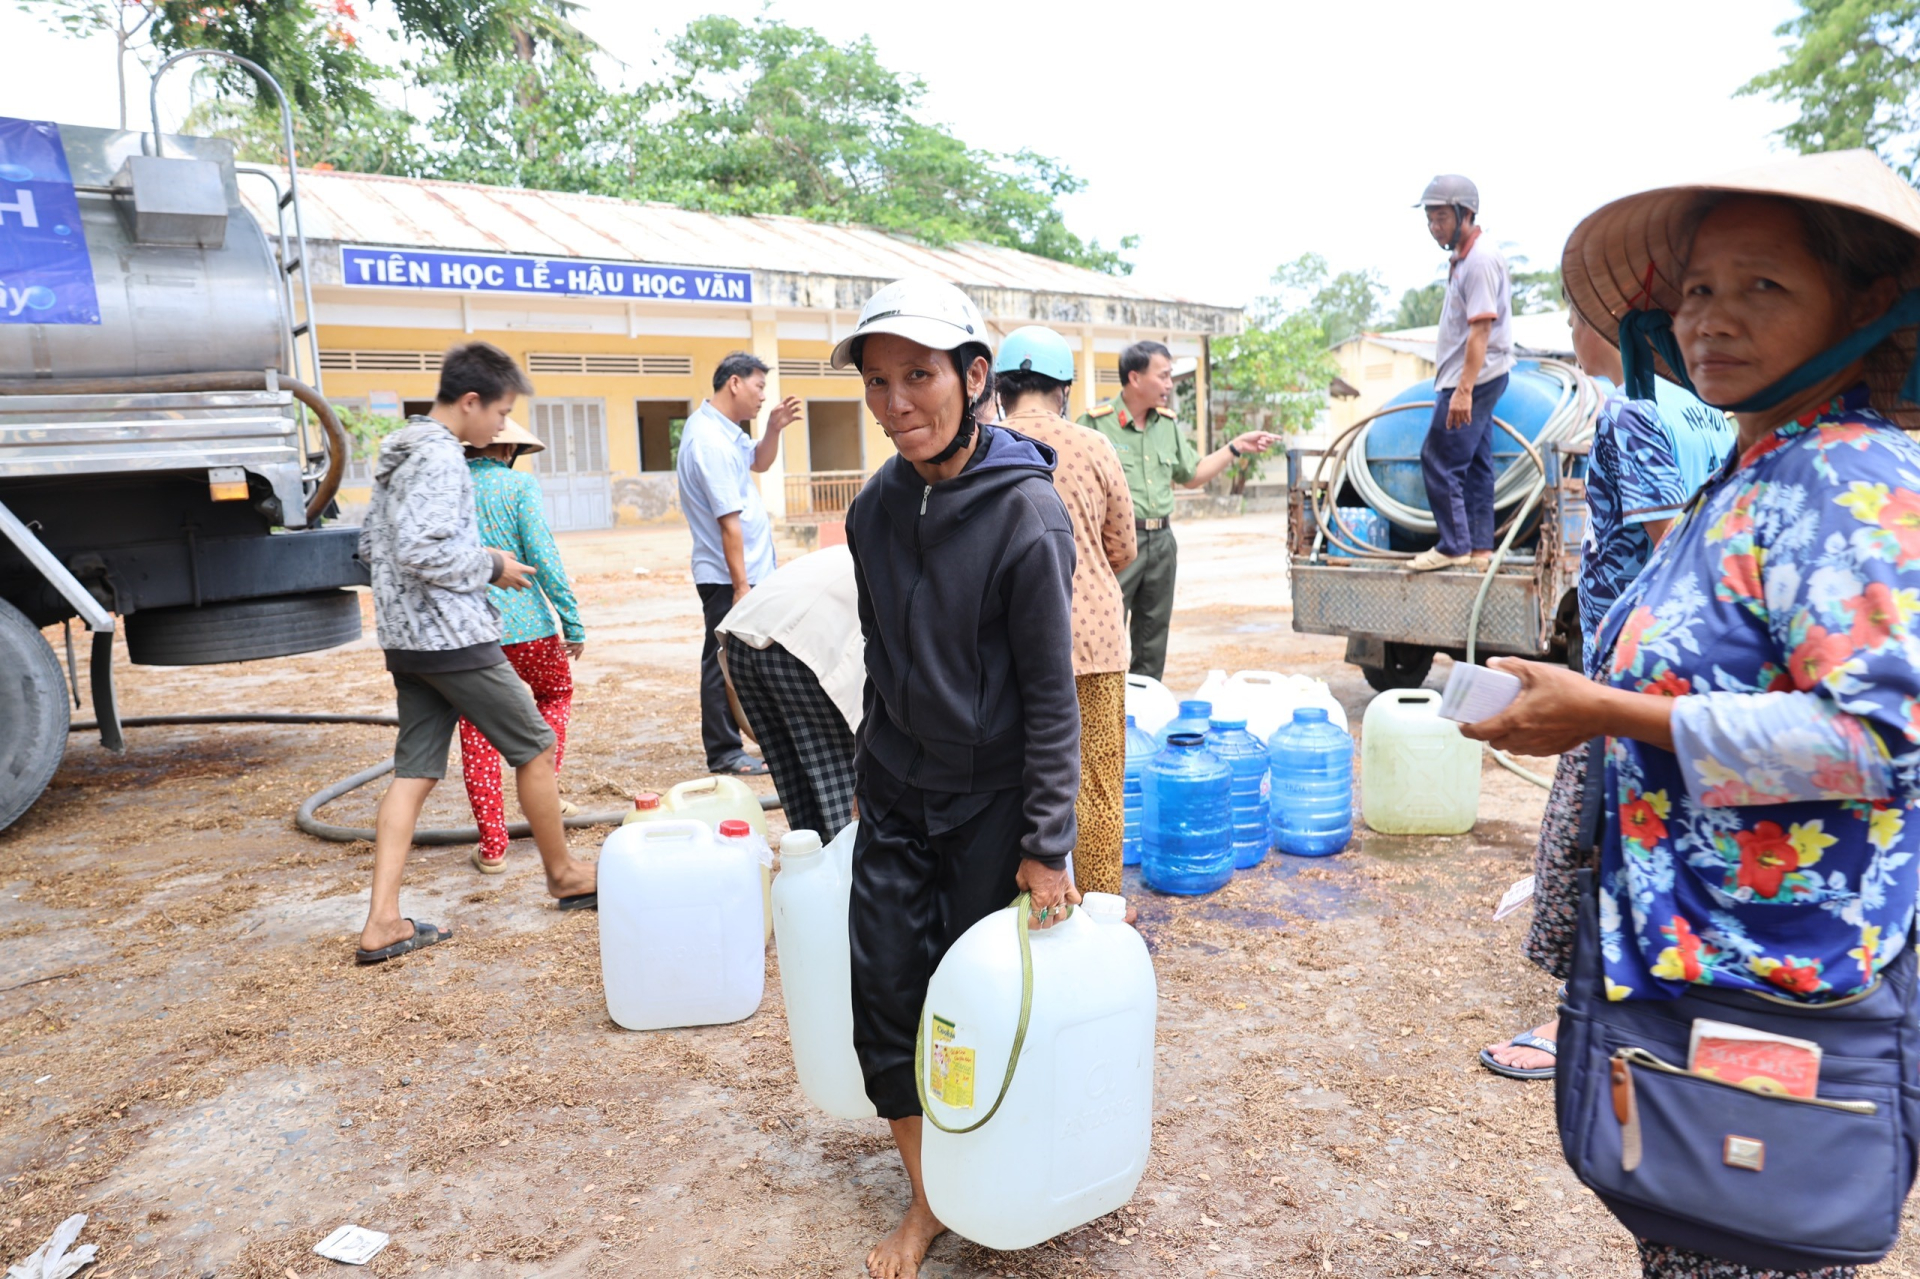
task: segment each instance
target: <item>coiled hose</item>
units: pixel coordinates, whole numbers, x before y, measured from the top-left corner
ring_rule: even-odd
[[[1493,421],[1521,444],[1526,456],[1503,472],[1495,484],[1495,512],[1518,503],[1518,510],[1498,527],[1502,537],[1479,586],[1470,612],[1465,658],[1471,664],[1476,656],[1478,626],[1487,595],[1517,535],[1525,527],[1545,489],[1546,474],[1542,449],[1591,443],[1593,422],[1604,396],[1588,376],[1572,364],[1542,358],[1539,371],[1559,383],[1561,390],[1555,407],[1532,443],[1501,418]],[[1419,533],[1438,532],[1432,516],[1389,496],[1370,472],[1364,448],[1374,420],[1391,413],[1433,406],[1429,403],[1390,405],[1349,426],[1321,458],[1315,477],[1313,510],[1318,529],[1315,550],[1326,542],[1358,558],[1405,559],[1411,555],[1376,546],[1354,534],[1340,514],[1336,497],[1348,482],[1368,505],[1397,526]],[[1551,789],[1551,780],[1518,764],[1506,752],[1487,748],[1504,768],[1543,788]]]
[[[123,727],[247,724],[352,724],[394,728],[399,725],[396,716],[369,714],[292,713],[181,714],[125,717],[120,722]],[[317,809],[392,771],[396,763],[392,757],[338,781],[309,796],[298,808],[294,822],[303,832],[334,842],[374,841],[375,831],[370,827],[347,827],[324,822],[316,816]],[[480,833],[476,825],[416,829],[412,843],[419,845],[453,845],[479,842]],[[563,818],[563,827],[574,829],[621,824],[627,809],[581,814]],[[510,838],[528,838],[532,833],[528,822],[509,823],[507,830]],[[89,731],[99,727],[94,720],[71,721],[69,732]],[[761,797],[762,810],[773,811],[782,807],[778,795]]]

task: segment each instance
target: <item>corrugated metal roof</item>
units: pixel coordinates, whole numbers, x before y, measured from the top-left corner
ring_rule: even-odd
[[[1509,331],[1516,346],[1530,351],[1560,353],[1571,352],[1569,311],[1562,309],[1557,311],[1511,316]],[[1431,325],[1386,332],[1357,334],[1339,345],[1362,341],[1394,351],[1416,355],[1431,361],[1435,358],[1439,326]]]
[[[1219,306],[1238,313],[1240,306],[1213,303],[1019,251],[973,242],[934,249],[871,227],[824,223],[788,216],[726,216],[652,203],[587,195],[351,173],[302,170],[300,182],[305,228],[308,239],[376,245],[621,260],[826,276],[890,279],[918,273],[985,288]],[[275,218],[263,190],[249,183],[245,195],[257,219],[271,228]]]

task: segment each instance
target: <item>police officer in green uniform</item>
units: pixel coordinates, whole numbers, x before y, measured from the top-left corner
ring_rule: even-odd
[[[1130,489],[1134,512],[1139,556],[1117,575],[1129,619],[1132,673],[1162,678],[1177,569],[1177,545],[1170,524],[1175,502],[1173,486],[1200,488],[1240,457],[1267,451],[1283,438],[1265,431],[1246,432],[1203,458],[1168,408],[1173,388],[1172,356],[1165,344],[1141,340],[1120,354],[1121,394],[1081,415],[1080,424],[1100,431],[1114,444]]]

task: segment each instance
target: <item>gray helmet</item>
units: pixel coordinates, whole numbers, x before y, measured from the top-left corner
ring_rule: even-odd
[[[1476,185],[1465,176],[1454,174],[1442,174],[1434,177],[1427,185],[1420,200],[1414,207],[1423,208],[1441,205],[1461,206],[1471,211],[1477,216],[1479,209],[1479,197]]]

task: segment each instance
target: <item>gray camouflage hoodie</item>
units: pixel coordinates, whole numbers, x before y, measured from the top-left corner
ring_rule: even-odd
[[[448,672],[481,668],[502,662],[500,617],[487,599],[486,586],[501,573],[502,559],[480,543],[474,495],[462,445],[448,428],[428,417],[416,416],[382,442],[375,469],[371,501],[359,540],[359,557],[369,568],[375,605],[377,635],[392,672]]]

